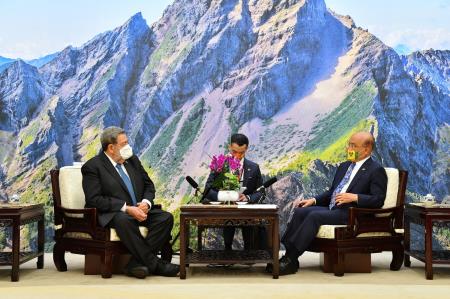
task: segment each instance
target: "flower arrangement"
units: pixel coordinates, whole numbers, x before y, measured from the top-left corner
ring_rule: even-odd
[[[218,156],[213,156],[210,166],[211,171],[217,175],[213,182],[212,187],[219,190],[239,190],[240,186],[239,181],[239,170],[241,166],[241,161],[229,155],[224,155],[222,154]]]

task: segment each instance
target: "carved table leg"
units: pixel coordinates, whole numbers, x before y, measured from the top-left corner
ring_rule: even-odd
[[[15,282],[19,280],[19,262],[20,254],[19,256],[20,250],[20,217],[14,217],[13,222],[13,234],[12,255],[12,264],[11,281]]]
[[[431,280],[433,279],[432,258],[432,225],[431,216],[430,218],[427,214],[425,221],[425,263],[426,279]]]
[[[186,220],[185,218],[182,214],[180,217],[180,279],[186,279],[186,256],[187,252],[186,227]]]

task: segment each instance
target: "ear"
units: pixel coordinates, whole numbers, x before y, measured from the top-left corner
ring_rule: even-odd
[[[107,147],[107,151],[109,152],[113,152],[113,144],[109,144]]]

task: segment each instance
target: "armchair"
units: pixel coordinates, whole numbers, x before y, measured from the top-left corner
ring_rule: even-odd
[[[122,243],[117,235],[115,229],[101,227],[97,222],[97,212],[95,208],[85,208],[85,198],[82,187],[82,181],[81,166],[68,166],[56,169],[50,171],[52,186],[54,210],[55,230],[53,254],[54,263],[58,271],[67,271],[67,266],[64,256],[66,251],[78,254],[82,254],[86,256],[86,263],[93,260],[91,256],[96,256],[100,257],[100,271],[103,278],[111,278],[113,270],[113,257],[117,257],[124,254],[129,254],[127,249]],[[172,249],[169,241],[161,251],[161,259],[171,262],[172,257]],[[141,234],[145,237],[148,232],[146,227],[140,227]],[[162,208],[158,205],[155,205],[151,208]],[[87,269],[85,264],[85,274],[89,274]]]
[[[403,236],[403,221],[404,203],[408,172],[392,168],[385,168],[387,173],[388,181],[386,198],[382,209],[349,208],[348,225],[322,225],[315,239],[307,251],[318,252],[324,253],[325,271],[333,272],[337,276],[343,276],[345,271],[352,267],[352,261],[348,258],[352,255],[362,257],[368,264],[370,273],[370,254],[385,251],[392,251],[393,257],[390,266],[390,270],[399,270],[403,262],[404,255]]]

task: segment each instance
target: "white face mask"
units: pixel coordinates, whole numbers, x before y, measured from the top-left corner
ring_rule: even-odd
[[[133,156],[133,152],[132,147],[128,144],[121,148],[119,152],[121,156],[124,160],[126,160]]]

